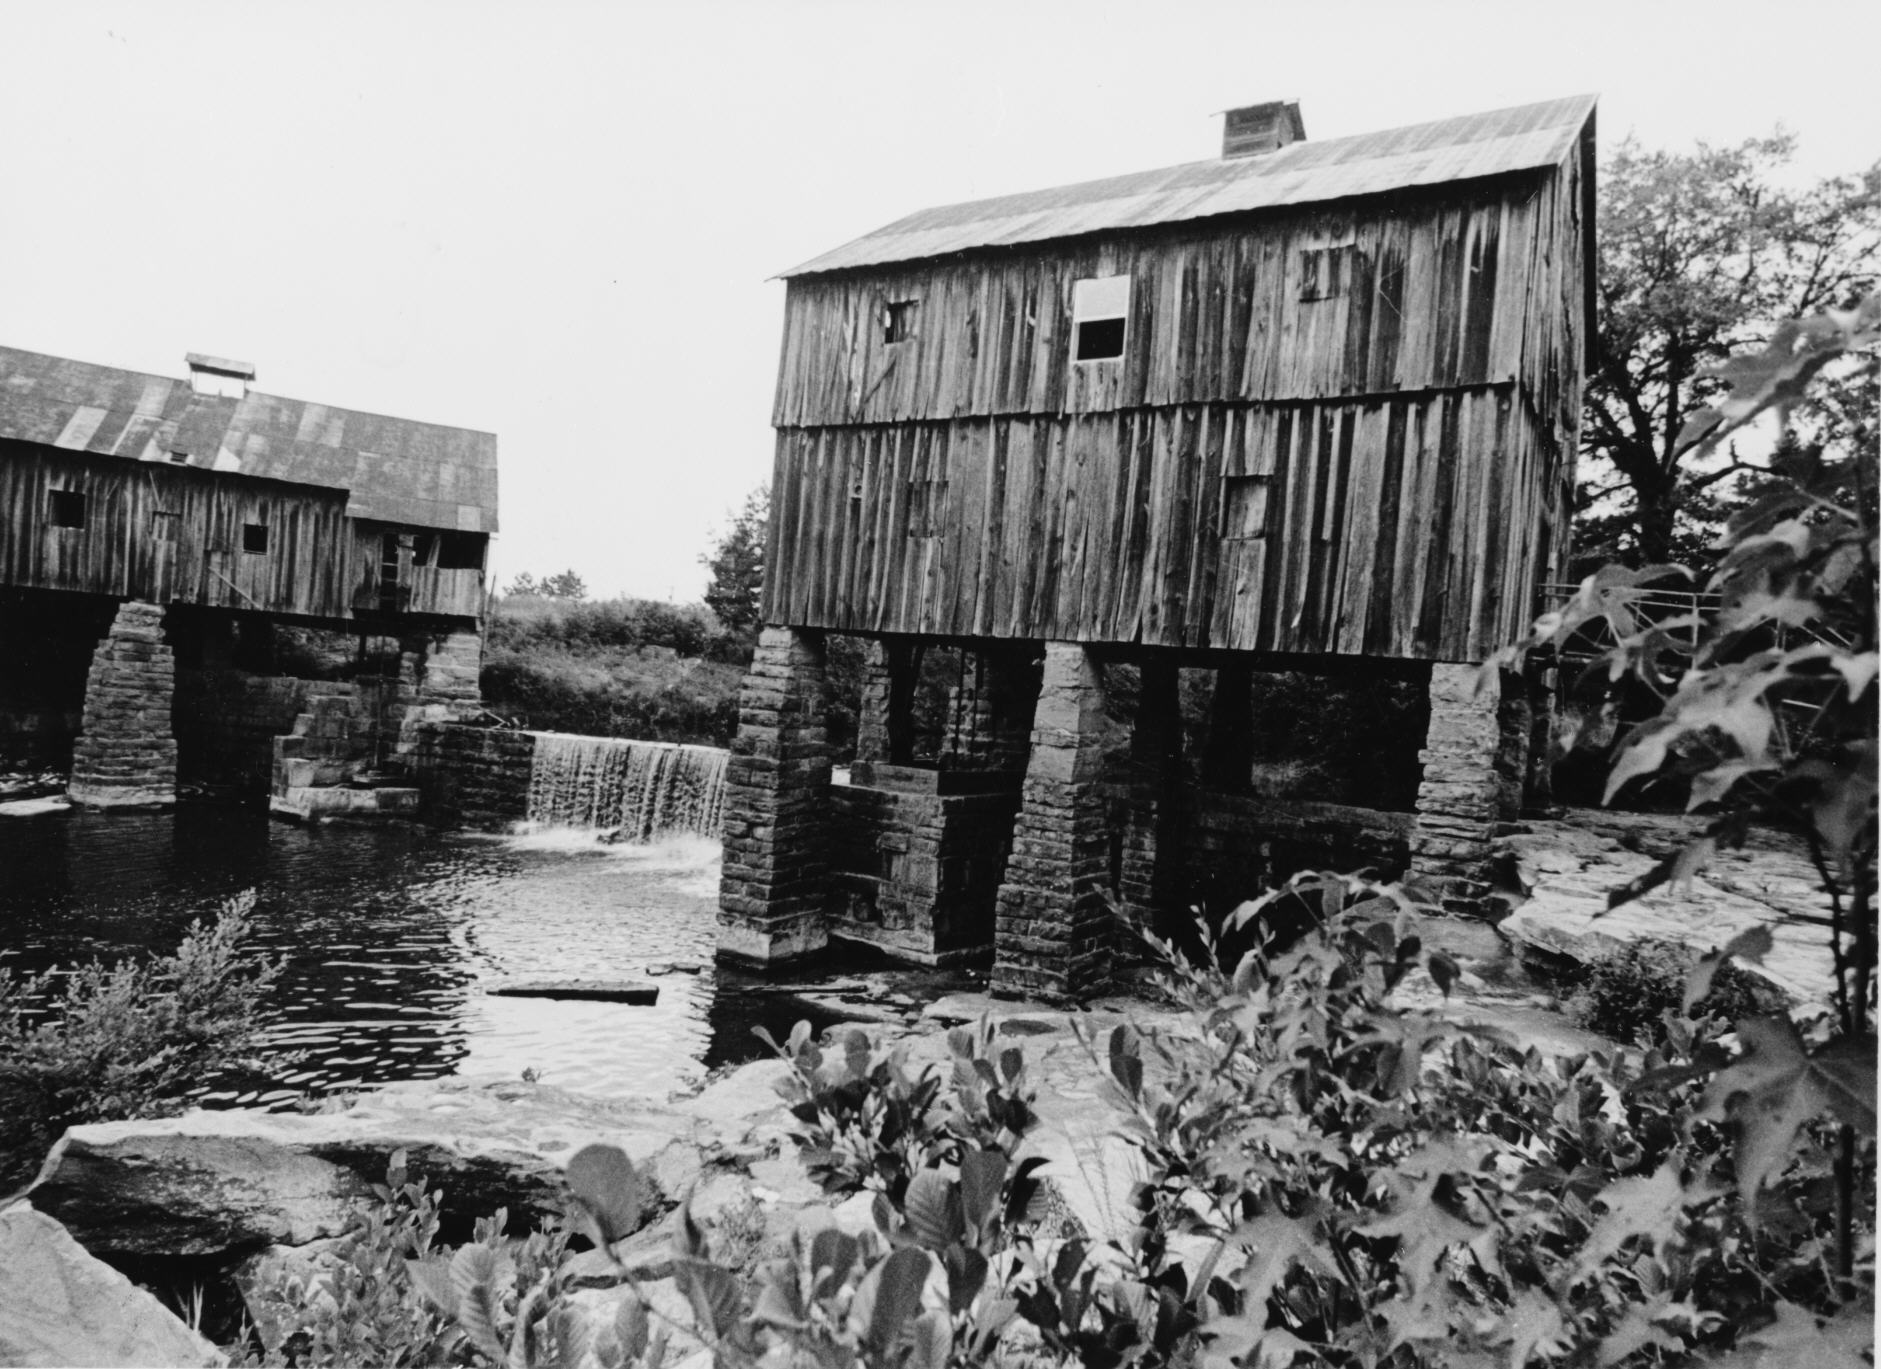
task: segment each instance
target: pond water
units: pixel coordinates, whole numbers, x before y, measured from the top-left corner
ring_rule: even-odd
[[[287,964],[275,996],[282,1015],[269,1046],[300,1055],[253,1078],[213,1081],[202,1100],[211,1105],[283,1104],[297,1094],[457,1073],[515,1077],[531,1069],[546,1083],[604,1096],[659,1095],[697,1083],[712,1066],[766,1053],[750,1029],[757,1022],[780,1034],[805,1013],[802,1003],[712,964],[719,844],[696,836],[669,837],[646,844],[597,845],[592,832],[550,831],[515,838],[443,833],[411,825],[300,827],[251,809],[187,805],[167,814],[106,816],[78,811],[0,820],[0,964],[22,971],[174,948],[191,919],[213,915],[224,899],[253,888],[258,943]],[[649,979],[661,989],[655,1006],[493,997],[486,989],[506,979]],[[824,979],[856,968],[833,957],[817,967]]]

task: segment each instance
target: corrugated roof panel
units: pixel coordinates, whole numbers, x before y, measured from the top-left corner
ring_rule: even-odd
[[[191,467],[232,469],[246,475],[347,491],[349,512],[360,516],[448,529],[461,527],[460,500],[476,500],[487,490],[477,518],[484,531],[496,531],[495,485],[496,439],[492,434],[353,411],[251,391],[240,400],[194,394],[189,382],[0,347],[0,437],[167,463],[173,450],[186,451]],[[438,499],[448,472],[452,498]]]
[[[1595,96],[1585,95],[1345,138],[1299,142],[1261,156],[1205,161],[1051,189],[922,210],[781,274],[786,277],[901,262],[979,248],[1006,246],[1422,187],[1556,165],[1573,149],[1595,106]]]

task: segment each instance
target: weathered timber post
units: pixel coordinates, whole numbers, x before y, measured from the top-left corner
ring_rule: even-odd
[[[740,720],[727,768],[718,947],[721,956],[773,963],[819,949],[825,944],[824,906],[827,863],[824,828],[831,768],[825,718],[825,652],[821,635],[783,628],[765,628],[740,693]]]
[[[1083,645],[1053,641],[1046,645],[1044,670],[1010,856],[997,899],[995,962],[990,986],[995,994],[1067,1000],[1102,986],[1109,975],[1109,918],[1105,894],[1108,846],[1105,806],[1097,787],[1105,699],[1101,675]]]
[[[1436,884],[1442,904],[1452,912],[1480,916],[1490,889],[1490,866],[1497,823],[1514,817],[1520,808],[1529,726],[1524,698],[1518,682],[1492,677],[1479,689],[1480,668],[1471,664],[1433,664],[1429,693],[1431,711],[1425,746],[1420,755],[1424,768],[1417,799],[1417,821],[1411,844],[1411,873]]]
[[[95,650],[88,677],[80,738],[75,747],[68,796],[74,803],[99,808],[144,808],[165,806],[175,802],[177,753],[171,717],[175,683],[174,657],[162,634],[163,607],[132,600],[120,606],[110,630]]]

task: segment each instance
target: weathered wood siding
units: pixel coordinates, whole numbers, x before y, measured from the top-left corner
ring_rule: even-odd
[[[1084,240],[904,268],[791,280],[774,422],[782,428],[1021,413],[1050,414],[1224,400],[1311,399],[1525,380],[1541,413],[1554,412],[1570,346],[1561,299],[1581,282],[1563,276],[1564,257],[1578,259],[1578,194],[1571,183],[1555,177],[1525,176],[1497,181],[1465,198],[1400,200],[1255,217],[1226,226]],[[1124,357],[1112,363],[1071,361],[1071,289],[1078,279],[1119,274],[1133,279]],[[1301,299],[1308,252],[1343,248],[1345,288],[1331,298]],[[888,301],[917,300],[910,341],[885,342],[882,315]]]
[[[834,629],[1478,660],[1515,636],[1532,616],[1534,586],[1562,563],[1580,398],[1583,244],[1580,169],[1574,157],[1560,170],[1338,206],[790,282],[776,407],[777,441],[763,611],[768,622]],[[1124,356],[1097,364],[1070,361],[1073,282],[1114,273],[1133,277]],[[1343,250],[1345,289],[1327,299],[1301,298],[1309,252]],[[910,341],[886,343],[881,319],[887,302],[918,300]]]
[[[51,450],[31,443],[0,442],[0,584],[73,591],[328,619],[351,619],[362,587],[376,580],[380,541],[346,516],[346,493],[177,467]],[[433,571],[409,610],[476,617],[481,610],[481,572]],[[51,513],[52,491],[74,492],[84,499],[84,527],[57,527]],[[251,523],[267,527],[267,551],[244,551],[244,526]]]
[[[839,630],[1120,642],[1462,660],[1481,659],[1526,624],[1552,485],[1542,475],[1553,454],[1537,444],[1510,385],[1467,391],[1276,406],[1199,405],[1051,418],[1015,417],[780,431],[766,575],[766,621]]]

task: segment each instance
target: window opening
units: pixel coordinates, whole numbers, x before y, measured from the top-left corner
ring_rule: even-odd
[[[484,550],[485,540],[483,535],[454,532],[444,532],[439,535],[436,564],[440,570],[474,570],[481,571],[484,567]]]
[[[1080,362],[1120,358],[1123,354],[1131,281],[1130,276],[1114,276],[1075,281],[1073,292],[1074,360]]]
[[[189,451],[178,449],[171,449],[168,454],[168,461],[173,464],[186,464],[189,458]]]
[[[61,528],[81,529],[86,526],[86,498],[82,492],[67,490],[52,490],[50,494],[50,521],[53,526]]]
[[[243,528],[243,552],[254,554],[266,554],[269,546],[269,529],[266,524],[252,523],[244,523]]]
[[[883,316],[883,341],[890,346],[914,339],[918,300],[890,301],[885,306]]]
[[[157,509],[152,512],[152,536],[159,542],[172,543],[177,540],[178,514],[172,510]]]

